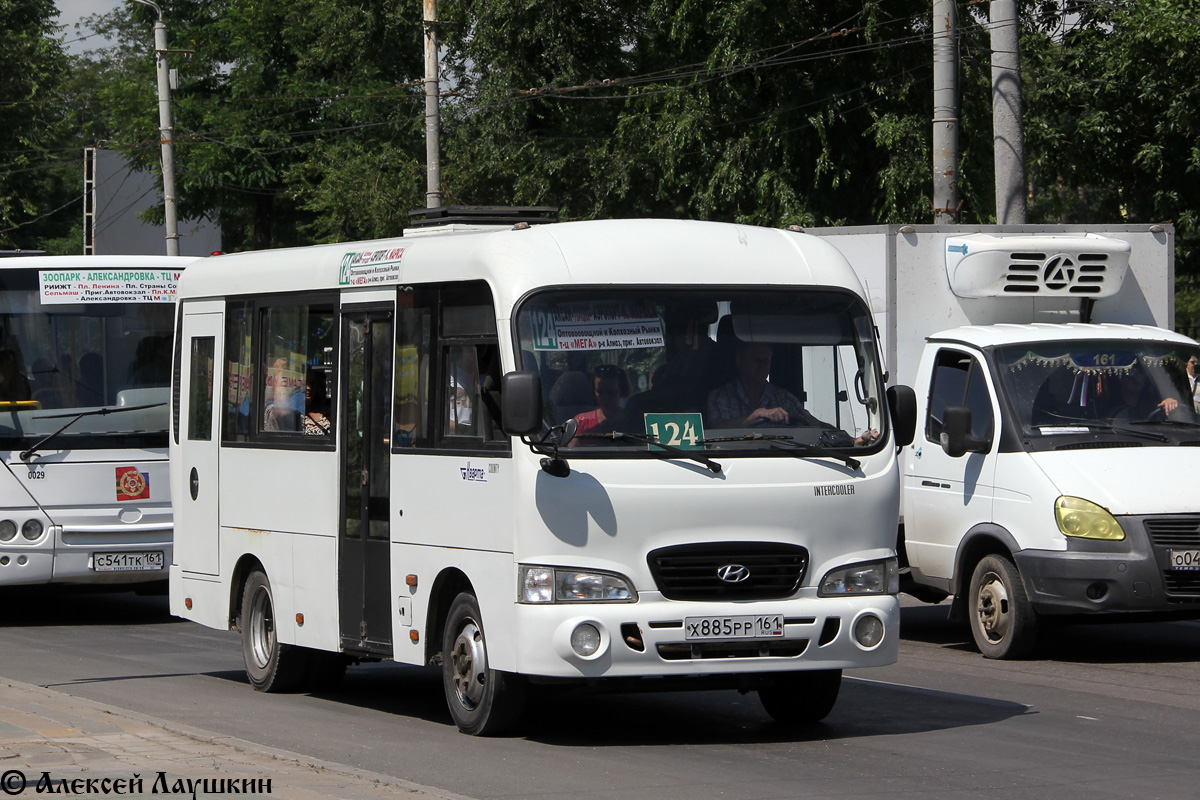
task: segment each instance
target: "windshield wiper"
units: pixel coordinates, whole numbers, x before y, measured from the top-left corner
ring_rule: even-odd
[[[34,417],[34,419],[48,419],[71,418],[65,424],[55,431],[49,434],[25,450],[19,453],[19,457],[22,461],[26,461],[44,445],[57,437],[81,418],[92,416],[102,416],[130,411],[166,406],[165,402],[133,406],[107,407],[94,410],[71,414],[46,415]]]
[[[643,435],[617,431],[607,433],[592,433],[576,434],[576,438],[601,438],[615,441],[624,439],[656,446],[675,457],[691,460],[702,464],[715,474],[719,474],[723,471],[721,465],[703,456],[663,443],[652,437]]]
[[[1184,420],[1162,419],[1148,419],[1128,422],[1131,425],[1162,425],[1192,427],[1200,427],[1200,423]]]
[[[796,442],[794,436],[753,433],[749,433],[741,436],[718,437],[702,439],[699,443],[710,443],[752,441],[766,441],[771,447],[788,451],[797,457],[804,457],[813,456],[831,458],[842,462],[851,469],[858,469],[861,462],[854,458],[828,449],[818,445]]]
[[[1101,422],[1093,421],[1091,425],[1103,431],[1108,431],[1134,437],[1163,442],[1169,441],[1168,437],[1161,434],[1133,429],[1125,426],[1119,426]],[[1136,422],[1131,424],[1140,424]]]

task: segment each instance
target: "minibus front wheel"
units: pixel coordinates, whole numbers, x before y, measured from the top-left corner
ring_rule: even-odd
[[[511,729],[519,720],[525,704],[526,682],[521,676],[495,670],[489,667],[485,631],[477,600],[471,593],[459,593],[451,604],[444,629],[442,657],[443,685],[448,707],[455,724],[464,733],[483,736],[496,735]]]

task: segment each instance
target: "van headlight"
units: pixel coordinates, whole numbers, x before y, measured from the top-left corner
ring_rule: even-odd
[[[1090,501],[1078,497],[1062,496],[1055,501],[1055,515],[1059,530],[1066,536],[1098,540],[1119,541],[1125,539],[1125,534],[1120,525],[1106,509]]]
[[[629,580],[623,576],[614,573],[528,565],[518,565],[518,602],[532,604],[579,602],[636,602],[637,596]]]
[[[825,575],[819,587],[818,595],[823,597],[836,596],[895,594],[899,593],[899,572],[897,559],[893,557],[883,560],[861,563],[832,570]]]

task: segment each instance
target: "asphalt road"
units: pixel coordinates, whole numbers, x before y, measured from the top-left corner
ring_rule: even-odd
[[[1088,798],[1196,798],[1200,788],[1200,623],[1068,626],[1051,630],[1039,655],[1025,662],[988,662],[967,646],[965,632],[944,621],[945,607],[906,606],[900,662],[892,667],[848,673],[838,704],[826,722],[798,734],[771,723],[755,696],[729,692],[541,697],[521,737],[482,740],[459,734],[448,718],[437,672],[382,663],[352,668],[339,691],[320,695],[262,695],[245,684],[237,634],[209,630],[168,616],[166,598],[127,594],[44,594],[7,590],[0,593],[0,675],[188,725],[422,784],[444,793],[483,800],[507,798],[700,800],[790,798]]]

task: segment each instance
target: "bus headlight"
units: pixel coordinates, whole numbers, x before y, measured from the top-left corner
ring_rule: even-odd
[[[32,541],[39,539],[43,535],[44,527],[41,521],[37,519],[29,519],[22,525],[21,532],[25,539]]]
[[[1120,525],[1110,513],[1102,507],[1082,498],[1067,496],[1061,496],[1055,502],[1055,515],[1059,530],[1066,536],[1099,540],[1118,541],[1125,539],[1125,534]]]
[[[882,560],[862,563],[836,569],[827,573],[822,580],[818,592],[818,596],[842,596],[888,594],[896,594],[899,590],[899,574],[897,558],[889,558]]]
[[[17,526],[12,520],[6,519],[0,522],[0,541],[8,542],[14,539],[17,533]]]
[[[575,602],[636,602],[637,596],[628,579],[615,573],[526,565],[520,565],[518,577],[519,593],[518,602],[537,604]]]

